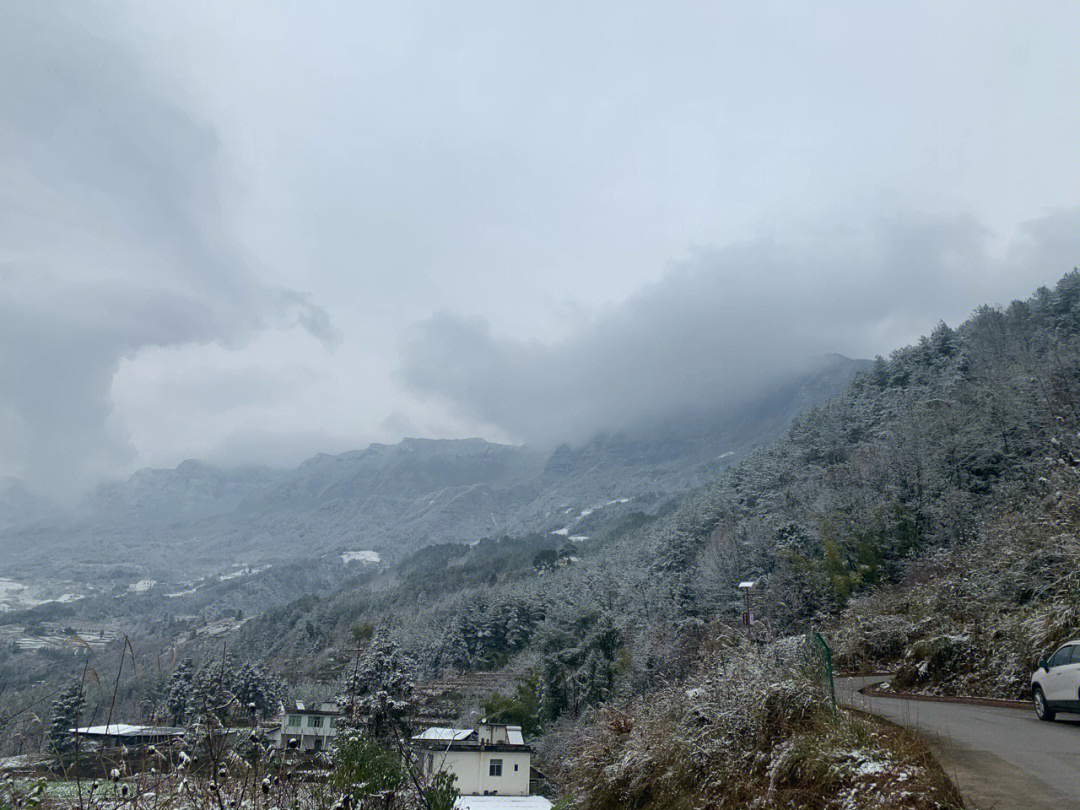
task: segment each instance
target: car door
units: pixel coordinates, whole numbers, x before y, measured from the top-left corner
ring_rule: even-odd
[[[1075,651],[1075,645],[1065,645],[1055,652],[1048,662],[1048,671],[1044,681],[1044,691],[1047,701],[1056,705],[1066,701],[1076,700],[1077,696],[1075,691],[1070,690],[1072,658]]]
[[[1073,711],[1080,710],[1080,645],[1073,645],[1070,650],[1070,659],[1060,667],[1061,673],[1060,678],[1059,701],[1062,706]]]

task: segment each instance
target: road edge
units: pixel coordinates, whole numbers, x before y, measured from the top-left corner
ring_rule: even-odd
[[[1022,709],[1031,708],[1030,701],[969,696],[955,696],[929,695],[918,693],[879,689],[872,684],[855,691],[870,697],[891,698],[929,702],[953,703],[964,705],[977,705],[1002,708]],[[870,673],[837,675],[837,677],[876,677],[891,678],[894,673],[875,673]]]
[[[931,737],[917,730],[906,726],[891,719],[872,712],[867,706],[856,706],[849,703],[841,697],[841,704],[845,711],[857,713],[866,717],[883,727],[888,728],[907,737],[911,742],[916,743],[922,747],[931,767],[949,784],[959,801],[959,807],[969,810],[972,806],[966,799],[954,774],[949,771]],[[871,673],[863,676],[837,675],[837,679],[847,679],[859,677],[891,677],[891,673]],[[857,689],[853,689],[848,694],[855,694],[865,697],[870,685]]]

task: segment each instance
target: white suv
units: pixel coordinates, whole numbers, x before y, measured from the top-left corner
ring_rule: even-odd
[[[1047,660],[1040,660],[1038,668],[1031,678],[1032,695],[1035,706],[1036,713],[1040,720],[1052,721],[1058,711],[1080,713],[1080,640],[1073,640],[1064,644]]]

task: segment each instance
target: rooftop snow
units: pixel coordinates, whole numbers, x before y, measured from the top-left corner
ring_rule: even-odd
[[[120,736],[161,735],[184,735],[184,729],[176,727],[165,727],[136,725],[121,723],[112,723],[114,724],[83,727],[70,729],[73,733],[77,733],[81,735]]]
[[[359,551],[346,551],[340,554],[343,563],[347,564],[353,561],[359,561],[364,563],[377,564],[382,560],[378,552],[371,550],[361,550]]]
[[[303,701],[296,700],[292,709],[289,709],[290,713],[323,714],[339,714],[340,710],[338,704],[331,702],[325,702],[308,707]]]
[[[489,796],[459,796],[455,801],[454,810],[549,810],[553,804],[547,799],[541,796],[504,796],[493,795]]]
[[[432,727],[427,729],[420,734],[414,736],[412,740],[434,740],[451,742],[464,740],[474,733],[474,729],[459,729],[444,727]]]

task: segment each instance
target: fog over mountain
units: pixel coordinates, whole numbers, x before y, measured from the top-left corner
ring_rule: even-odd
[[[1060,277],[1080,256],[1077,54],[1060,4],[982,15],[980,7],[794,11],[783,21],[756,9],[700,9],[680,15],[601,4],[593,8],[357,9],[191,3],[176,7],[0,2],[0,472],[70,505],[98,483],[196,458],[218,465],[294,466],[317,453],[340,453],[405,437],[470,438],[545,448],[586,443],[599,432],[630,430],[736,411],[799,376],[816,357],[884,355],[943,321],[957,324],[980,302],[1003,302]],[[1025,121],[1024,127],[985,127],[991,103],[996,119]],[[948,47],[925,42],[925,30],[937,31]]]
[[[439,314],[421,323],[406,352],[405,376],[416,388],[444,398],[466,415],[536,441],[581,440],[596,430],[625,428],[690,411],[743,407],[807,366],[812,358],[836,351],[858,357],[889,352],[926,325],[928,300],[938,303],[937,317],[959,322],[969,294],[992,300],[1019,277],[1069,266],[1080,254],[1080,211],[1070,210],[1025,223],[1005,246],[994,244],[994,235],[971,219],[894,215],[856,221],[844,230],[822,221],[784,238],[699,250],[694,258],[561,340],[547,343],[522,341],[494,334],[486,322]]]
[[[339,454],[319,454],[286,471],[255,467],[221,468],[191,459],[172,469],[142,469],[125,480],[98,485],[71,508],[59,508],[13,479],[0,483],[0,549],[4,572],[29,580],[72,581],[151,580],[176,583],[233,570],[309,559],[332,560],[347,552],[370,551],[390,562],[433,543],[475,543],[479,538],[529,534],[581,539],[630,515],[655,514],[671,507],[677,498],[712,479],[782,433],[793,418],[842,391],[867,363],[834,355],[817,359],[756,399],[718,411],[690,412],[640,425],[635,430],[598,433],[580,443],[555,447],[502,445],[478,439],[442,440],[409,437],[396,444],[377,444]]]

